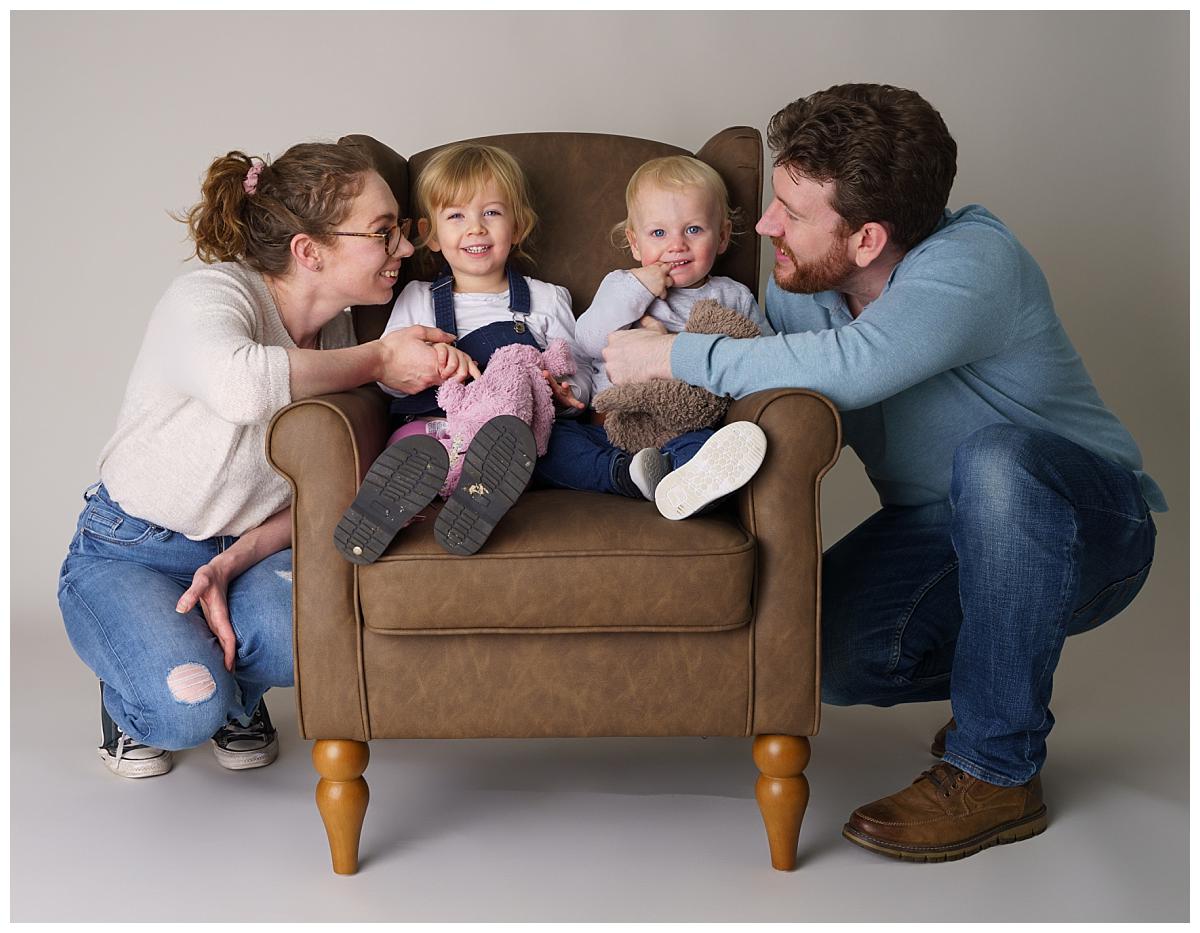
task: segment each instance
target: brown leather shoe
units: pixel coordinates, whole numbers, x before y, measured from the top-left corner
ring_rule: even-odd
[[[945,750],[945,744],[948,731],[956,729],[956,723],[953,717],[936,733],[931,745],[930,750],[932,755],[937,758],[944,758]]]
[[[1003,788],[978,779],[946,763],[939,763],[916,779],[911,786],[895,794],[856,809],[843,829],[843,836],[851,842],[881,854],[910,861],[935,862],[965,858],[993,845],[1019,841],[1044,832],[1047,822],[1039,775],[1024,785]]]

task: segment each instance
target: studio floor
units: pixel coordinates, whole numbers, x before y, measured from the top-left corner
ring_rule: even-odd
[[[1186,658],[1156,637],[1152,605],[1135,606],[1118,620],[1069,644],[1056,680],[1055,727],[1043,779],[1051,822],[1047,833],[954,863],[919,865],[891,861],[844,842],[839,829],[854,806],[899,789],[932,763],[928,740],[949,715],[946,702],[888,709],[826,707],[809,770],[811,796],[794,873],[774,872],[753,793],[756,775],[747,738],[382,741],[373,743],[367,777],[371,792],[357,876],[334,876],[315,804],[311,744],[298,738],[292,690],[272,691],[269,705],[281,737],[281,757],[265,770],[236,773],[222,770],[207,747],[180,753],[170,775],[138,782],[116,778],[94,757],[98,736],[95,682],[72,654],[55,616],[14,635],[12,680],[11,919],[18,921],[437,921],[726,921],[902,920],[921,921],[1186,920],[1188,916],[1188,783]]]

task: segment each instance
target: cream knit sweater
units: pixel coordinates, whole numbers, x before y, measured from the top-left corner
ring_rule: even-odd
[[[269,465],[265,456],[266,425],[274,414],[291,401],[288,349],[296,346],[284,327],[262,275],[238,263],[218,263],[184,274],[173,282],[155,308],[128,383],[115,432],[99,456],[99,474],[110,495],[127,513],[198,540],[218,535],[239,535],[257,526],[289,503],[290,487]],[[326,350],[354,345],[351,317],[346,311],[322,328],[319,347]]]

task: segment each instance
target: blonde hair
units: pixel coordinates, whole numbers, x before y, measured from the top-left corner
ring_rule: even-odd
[[[625,197],[627,216],[612,228],[611,237],[613,244],[623,249],[629,248],[626,232],[630,225],[640,191],[646,186],[662,188],[699,188],[705,191],[718,206],[722,223],[735,220],[737,212],[731,208],[726,185],[715,169],[694,157],[677,155],[657,158],[645,162],[635,170],[626,187]]]
[[[473,143],[457,143],[437,151],[422,170],[415,184],[414,198],[417,212],[429,225],[419,238],[417,245],[427,251],[430,239],[436,232],[436,213],[442,207],[468,200],[490,180],[495,181],[512,212],[514,227],[513,256],[532,261],[524,248],[538,220],[532,205],[527,180],[517,161],[507,152],[496,147]]]
[[[291,267],[290,240],[299,232],[327,242],[327,234],[348,215],[354,198],[361,192],[367,173],[374,170],[365,152],[348,143],[301,143],[293,146],[276,160],[268,162],[235,150],[213,160],[202,183],[201,200],[185,212],[171,215],[187,225],[194,247],[194,255],[204,262],[241,261],[263,274],[282,275]],[[256,165],[261,165],[252,193],[246,191],[247,173]]]

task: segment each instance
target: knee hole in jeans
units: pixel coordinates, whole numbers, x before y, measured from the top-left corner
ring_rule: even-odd
[[[194,662],[189,662],[173,668],[167,676],[167,684],[175,699],[188,704],[197,704],[210,698],[216,692],[216,683],[209,669],[204,665]]]

